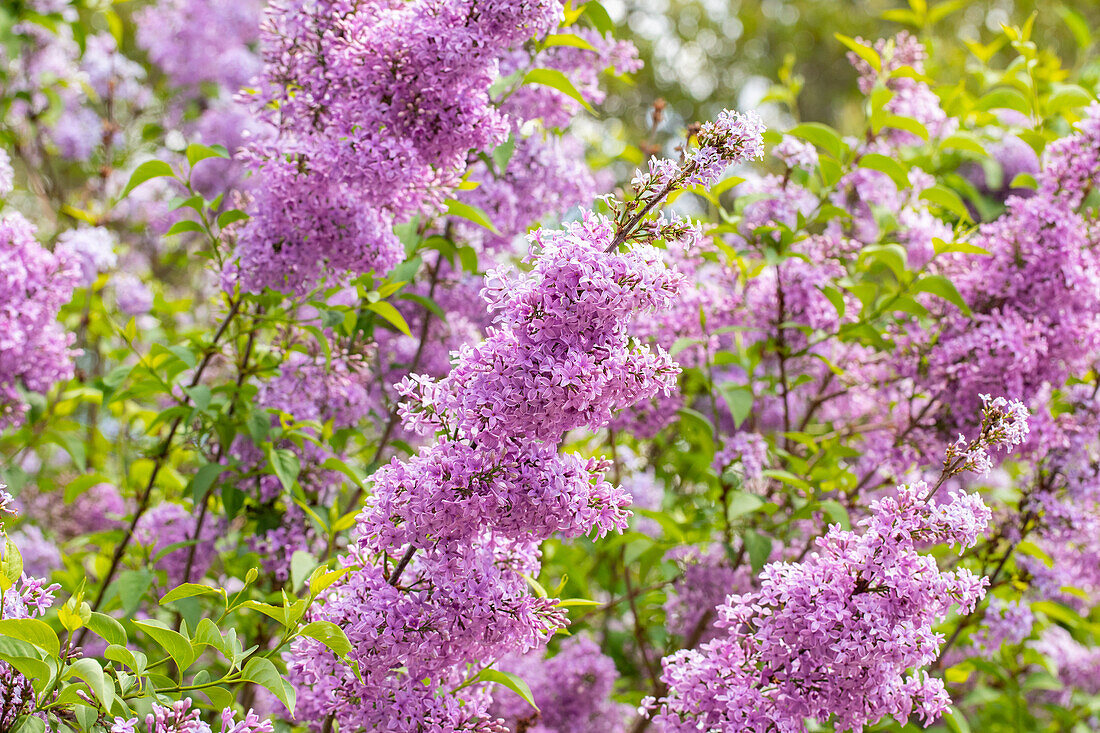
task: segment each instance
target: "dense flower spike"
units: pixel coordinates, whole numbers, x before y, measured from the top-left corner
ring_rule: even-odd
[[[434,211],[459,181],[469,150],[485,150],[507,139],[507,119],[488,97],[502,56],[512,47],[550,30],[563,12],[558,0],[513,3],[484,0],[419,1],[405,4],[371,2],[352,6],[327,0],[299,0],[269,7],[262,35],[264,66],[253,106],[279,132],[272,146],[254,146],[250,155],[259,174],[252,218],[239,241],[241,283],[249,291],[269,287],[301,291],[315,284],[326,268],[336,273],[385,272],[398,262],[403,250],[389,228],[419,211]]]
[[[719,609],[716,625],[726,633],[696,650],[682,651],[664,660],[663,680],[670,689],[655,718],[669,731],[775,729],[801,732],[804,719],[834,720],[839,729],[860,728],[890,715],[903,722],[914,712],[927,721],[937,718],[950,704],[941,680],[913,671],[936,660],[941,640],[931,626],[944,618],[956,603],[965,614],[984,595],[984,582],[965,569],[942,573],[932,558],[918,553],[916,542],[972,544],[991,516],[977,496],[955,495],[950,503],[933,508],[923,505],[926,485],[899,486],[898,497],[873,502],[860,534],[835,528],[817,542],[818,550],[802,563],[775,563],[762,570],[759,591],[729,597]]]
[[[539,231],[532,236],[532,271],[518,275],[502,271],[491,272],[483,295],[496,317],[485,343],[460,350],[450,375],[437,383],[421,378],[408,380],[403,391],[412,399],[404,408],[407,418],[425,427],[455,430],[480,442],[499,442],[516,435],[527,435],[546,442],[573,428],[606,424],[612,412],[671,389],[677,370],[663,350],[652,351],[633,343],[626,330],[629,315],[669,304],[681,279],[662,265],[659,251],[650,246],[637,246],[622,254],[606,252],[616,233],[614,221],[590,213],[558,232]]]
[[[57,382],[69,379],[73,374],[72,360],[75,354],[71,346],[75,337],[64,330],[57,320],[60,307],[69,301],[79,276],[76,256],[69,250],[62,248],[52,254],[35,241],[35,228],[19,214],[10,214],[0,219],[0,351],[0,427],[21,423],[27,408],[19,390],[45,393]]]

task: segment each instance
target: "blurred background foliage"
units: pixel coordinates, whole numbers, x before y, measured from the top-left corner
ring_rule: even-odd
[[[863,118],[861,109],[864,99],[854,83],[856,75],[835,32],[872,41],[907,30],[919,36],[929,48],[928,74],[942,83],[965,80],[970,73],[988,63],[996,67],[1015,56],[1002,31],[1002,24],[1021,25],[1035,13],[1033,39],[1041,49],[1056,54],[1078,83],[1093,89],[1100,72],[1091,30],[1100,26],[1100,3],[1096,0],[944,0],[938,3],[910,0],[603,0],[618,35],[634,41],[646,66],[629,79],[617,79],[604,106],[605,133],[618,140],[646,141],[651,135],[653,101],[661,98],[667,103],[661,130],[673,133],[692,121],[710,119],[726,106],[759,111],[771,127],[787,128],[796,121],[819,120],[850,134]]]

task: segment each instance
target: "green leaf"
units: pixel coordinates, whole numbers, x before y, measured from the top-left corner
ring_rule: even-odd
[[[147,658],[141,651],[132,651],[126,647],[115,645],[109,645],[104,653],[104,658],[108,660],[117,662],[128,667],[136,673],[140,675],[144,673],[147,666]]]
[[[834,37],[854,53],[865,61],[877,72],[881,71],[881,59],[878,53],[874,49],[840,33],[834,33]]]
[[[181,634],[169,628],[161,622],[154,619],[146,620],[133,620],[132,623],[160,645],[173,659],[181,673],[191,665],[195,658],[195,653],[189,640]]]
[[[530,688],[524,680],[514,674],[494,669],[483,669],[476,678],[480,681],[499,684],[514,692],[538,712],[539,708],[535,702]]]
[[[24,715],[17,719],[13,725],[12,729],[12,733],[45,733],[46,729],[46,722],[40,718],[30,715]]]
[[[862,156],[859,161],[860,167],[878,171],[883,173],[890,177],[900,191],[909,186],[908,172],[905,167],[894,159],[879,153],[869,153]]]
[[[881,245],[872,245],[863,249],[860,254],[860,259],[878,262],[885,266],[900,280],[906,270],[907,258],[906,250],[896,243],[890,243]]]
[[[955,708],[951,708],[943,713],[942,718],[947,728],[953,733],[971,733],[971,729],[965,717]]]
[[[826,515],[831,523],[839,524],[843,529],[848,530],[851,526],[849,514],[845,507],[835,500],[827,500],[820,503],[820,508]]]
[[[596,48],[586,40],[575,34],[550,34],[544,38],[542,44],[544,48],[560,46],[574,47],[590,51],[596,52]]]
[[[192,583],[184,583],[171,590],[162,597],[159,602],[162,605],[182,599],[204,595],[221,595],[223,591],[204,585]]]
[[[466,219],[487,229],[495,234],[500,235],[499,231],[493,224],[484,210],[478,207],[454,199],[450,199],[446,202],[448,214]]]
[[[968,132],[957,132],[942,140],[940,147],[946,150],[960,150],[977,154],[984,157],[988,156],[987,152],[976,136]]]
[[[1031,604],[1031,610],[1034,612],[1040,612],[1072,628],[1079,626],[1082,620],[1080,615],[1066,607],[1052,601],[1039,601]]]
[[[60,655],[60,645],[57,635],[49,625],[38,619],[0,619],[0,635],[28,642],[44,650],[56,659]]]
[[[1007,87],[999,87],[985,94],[977,101],[976,110],[987,111],[994,109],[1011,109],[1026,115],[1030,115],[1032,111],[1030,102],[1024,94],[1015,88]]]
[[[959,241],[947,242],[939,238],[933,238],[934,250],[936,254],[950,253],[954,252],[968,254],[990,255],[991,253],[985,249],[967,242]]]
[[[398,298],[412,301],[418,303],[437,317],[446,322],[446,313],[435,301],[430,299],[425,296],[415,293],[402,293]]]
[[[838,315],[838,318],[842,320],[844,318],[846,307],[843,294],[833,286],[825,286],[821,288],[822,292],[834,307]]]
[[[527,72],[523,79],[522,84],[533,84],[547,86],[557,90],[581,104],[588,112],[595,113],[592,107],[576,88],[570,79],[561,70],[544,68],[536,68]]]
[[[120,573],[118,580],[113,582],[118,589],[119,599],[122,603],[122,610],[126,613],[131,613],[138,605],[152,586],[153,582],[153,573],[148,570],[130,570]]]
[[[965,314],[969,315],[970,309],[952,282],[943,275],[926,275],[918,280],[913,287],[916,292],[926,292],[937,296],[954,304]]]
[[[556,607],[561,607],[565,608],[570,607],[595,607],[602,606],[603,602],[590,599],[576,598],[569,599],[561,599],[556,603]]]
[[[285,490],[289,492],[293,490],[301,469],[299,458],[292,450],[276,448],[269,444],[265,446],[269,464]]]
[[[18,548],[12,540],[5,535],[4,538],[5,546],[2,558],[2,564],[5,578],[8,582],[4,587],[9,588],[19,581],[23,573],[24,565],[22,556]]]
[[[69,668],[69,673],[78,677],[83,680],[102,703],[105,710],[109,710],[113,706],[115,693],[113,683],[105,677],[104,672],[98,661],[90,658],[83,658],[72,662]]]
[[[1052,557],[1033,542],[1025,540],[1016,545],[1015,551],[1019,554],[1030,556],[1040,559],[1047,567],[1053,567],[1054,561]]]
[[[154,178],[163,177],[175,177],[175,173],[169,164],[158,160],[151,160],[145,162],[138,166],[132,174],[120,197],[125,198],[134,188],[143,183]]]
[[[295,706],[295,694],[293,688],[284,682],[277,669],[271,661],[262,657],[251,657],[245,665],[242,671],[242,679],[256,683],[266,688],[278,698],[293,716]]]
[[[908,132],[916,136],[922,140],[927,141],[930,136],[926,126],[914,119],[891,114],[886,114],[882,120],[882,127],[885,127]]]
[[[220,146],[215,147],[211,147],[197,143],[192,143],[187,146],[185,153],[187,159],[190,166],[194,167],[199,162],[208,158],[215,157],[225,159],[230,157],[225,148]]]
[[[742,538],[749,556],[753,573],[759,573],[762,567],[766,564],[772,548],[772,541],[770,537],[753,531],[745,533]]]
[[[1084,88],[1075,84],[1057,84],[1054,90],[1046,100],[1047,115],[1054,115],[1069,109],[1079,108],[1090,104],[1093,100],[1093,96]]]
[[[839,160],[844,158],[849,149],[848,146],[834,129],[821,123],[811,122],[798,125],[788,130],[787,134],[800,138],[812,143]]]
[[[353,649],[344,631],[334,623],[326,621],[315,621],[307,624],[298,630],[298,634],[312,638],[322,643],[330,649],[339,657],[344,657]]]
[[[390,323],[407,336],[411,336],[411,331],[406,321],[402,315],[392,304],[385,301],[379,301],[372,303],[368,303],[366,307],[373,312],[381,316]]]
[[[1013,189],[1020,188],[1029,188],[1034,190],[1038,189],[1038,183],[1036,177],[1029,173],[1024,172],[1015,175],[1009,185],[1009,187]]]
[[[115,618],[99,612],[92,612],[86,624],[89,629],[110,644],[125,646],[129,640],[124,628]]]
[[[190,481],[190,494],[196,503],[202,500],[215,481],[222,473],[226,471],[226,466],[218,463],[208,463],[199,468]]]
[[[589,18],[596,30],[603,35],[611,33],[615,30],[614,24],[606,10],[601,3],[595,0],[591,0],[583,5],[584,15]]]
[[[921,192],[920,198],[935,204],[953,213],[963,221],[971,221],[971,216],[960,196],[954,191],[939,183]]]
[[[808,489],[812,486],[806,480],[788,471],[780,469],[767,469],[762,472],[764,476],[775,479],[799,489]]]
[[[321,593],[350,572],[350,568],[341,568],[329,571],[322,566],[318,568],[311,574],[309,582],[310,595],[315,596]]]
[[[236,700],[233,694],[224,688],[216,685],[210,685],[198,691],[209,699],[212,706],[216,709],[223,710],[233,708]]]
[[[29,680],[36,682],[40,680],[50,680],[52,673],[50,666],[40,659],[31,657],[21,656],[0,652],[0,660],[5,661],[21,673]]]
[[[230,209],[219,214],[217,221],[218,227],[223,229],[233,223],[249,219],[249,215],[238,209]]]
[[[741,491],[730,491],[727,495],[726,503],[727,505],[727,519],[732,520],[753,512],[761,508],[766,503],[760,497],[750,493]]]
[[[258,611],[285,626],[287,625],[286,608],[253,600],[249,600],[242,604],[243,607]]]
[[[298,589],[309,578],[310,574],[318,564],[317,561],[310,553],[303,550],[295,550],[292,555],[290,565],[290,578],[293,589]]]
[[[196,627],[192,639],[192,644],[203,644],[211,646],[226,654],[226,650],[223,637],[211,619],[202,617]]]
[[[730,383],[726,383],[718,386],[718,389],[726,403],[734,419],[735,427],[739,427],[750,414],[753,406],[754,398],[751,388],[747,386]]]

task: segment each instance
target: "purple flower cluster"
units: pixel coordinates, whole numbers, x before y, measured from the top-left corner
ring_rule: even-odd
[[[63,329],[57,319],[62,306],[70,301],[79,276],[75,255],[62,247],[52,254],[35,240],[35,228],[18,213],[0,218],[0,428],[21,423],[27,410],[19,389],[45,394],[56,382],[72,378],[74,352],[70,347],[75,337]]]
[[[954,309],[944,313],[938,334],[933,332],[935,347],[928,349],[927,365],[900,367],[902,373],[913,378],[931,394],[938,394],[949,416],[940,422],[955,432],[970,430],[977,407],[976,395],[994,390],[1015,394],[1028,408],[1037,408],[1051,389],[1059,389],[1071,377],[1089,372],[1100,347],[1100,261],[1096,246],[1096,229],[1076,208],[1093,182],[1097,168],[1095,149],[1100,148],[1100,107],[1094,105],[1076,133],[1051,145],[1045,156],[1038,194],[1025,198],[1010,196],[1004,216],[982,226],[973,243],[990,252],[977,267],[961,256],[944,267],[973,313],[966,315]],[[1031,441],[1033,450],[1044,450],[1063,441],[1060,429],[1037,431]]]
[[[768,451],[768,445],[763,436],[754,433],[738,432],[726,440],[720,450],[716,453],[713,466],[719,475],[736,464],[740,464],[740,473],[746,481],[756,479],[761,476],[767,461]]]
[[[45,713],[38,712],[36,696],[32,681],[6,662],[0,660],[0,727],[13,730],[16,722],[23,715],[31,715],[46,721]],[[16,587],[9,587],[3,595],[3,601],[0,607],[0,619],[23,619],[41,617],[54,603],[54,592],[60,588],[58,584],[47,585],[46,581],[29,575],[24,571]],[[0,483],[0,512],[13,513],[12,498],[4,485]],[[6,539],[2,520],[0,520],[0,538]],[[0,557],[4,562],[11,562],[11,557]]]
[[[873,45],[882,60],[881,72],[876,72],[869,63],[853,52],[849,52],[848,57],[859,74],[859,87],[864,94],[870,94],[881,77],[892,96],[885,106],[886,111],[897,116],[915,120],[925,126],[932,138],[951,133],[955,124],[954,120],[949,118],[940,106],[940,100],[926,82],[913,76],[924,74],[924,63],[927,53],[923,45],[911,34],[903,30],[893,38],[877,40]],[[920,141],[913,133],[890,128],[889,141],[891,145],[905,145]],[[911,69],[914,73],[887,78],[890,74],[902,68]]]
[[[724,546],[716,545],[703,551],[693,547],[674,548],[665,559],[674,559],[682,568],[680,578],[672,585],[665,603],[666,627],[669,632],[689,641],[707,642],[722,632],[714,626],[717,616],[715,611],[731,593],[751,588],[752,577],[748,565],[742,564],[735,568]]]
[[[337,354],[329,361],[325,357],[293,352],[286,357],[278,374],[260,386],[255,402],[259,408],[289,415],[295,420],[329,424],[336,430],[347,429],[362,422],[377,405],[369,390],[370,374],[364,361],[349,354]],[[314,551],[322,540],[312,522],[300,508],[287,501],[287,508],[280,511],[280,525],[251,539],[252,546],[261,556],[264,568],[281,581],[289,577],[290,561],[296,550]],[[279,441],[277,448],[291,451],[297,456],[299,467],[298,482],[309,498],[323,505],[331,501],[346,477],[340,472],[324,465],[331,458],[341,458],[325,442],[305,439],[299,443],[291,440]],[[272,503],[284,493],[280,478],[265,469],[267,460],[260,448],[247,437],[239,436],[231,450],[241,472],[249,475],[245,486],[255,483],[257,500]],[[270,420],[274,427],[280,423],[279,415],[271,415]],[[308,435],[316,435],[311,426],[301,430]]]
[[[246,48],[258,40],[263,3],[259,0],[225,3],[214,0],[161,0],[155,4],[144,8],[136,14],[138,44],[148,52],[150,59],[162,69],[176,86],[195,87],[203,83],[215,83],[234,91],[247,82],[259,69],[258,59]]]
[[[503,113],[490,102],[489,89],[496,78],[500,57],[511,47],[553,28],[562,13],[558,0],[466,0],[348,3],[341,0],[299,0],[269,7],[262,31],[264,67],[258,79],[253,109],[279,131],[273,143],[252,146],[249,157],[259,171],[250,220],[237,242],[241,283],[248,291],[269,287],[301,291],[315,284],[326,268],[336,273],[385,272],[399,261],[404,251],[389,228],[417,211],[434,210],[458,183],[469,151],[488,149],[506,140],[509,127]]]
[[[92,286],[99,274],[115,267],[117,263],[117,256],[115,250],[116,243],[112,234],[104,227],[80,227],[82,228],[64,231],[58,236],[58,246],[67,249],[75,254],[80,264],[82,276],[81,284],[86,287]]]
[[[942,682],[919,670],[937,658],[942,637],[931,629],[956,605],[965,614],[983,597],[986,581],[967,570],[941,571],[933,558],[918,551],[925,544],[955,543],[965,547],[973,544],[991,516],[977,495],[954,494],[949,503],[926,505],[927,485],[899,486],[896,496],[873,501],[858,533],[834,527],[816,543],[819,550],[800,563],[772,563],[762,570],[757,592],[730,596],[718,610],[717,626],[725,633],[696,650],[684,650],[665,659],[662,679],[669,688],[654,718],[669,731],[726,730],[757,730],[804,731],[807,718],[856,731],[889,715],[904,723],[915,712],[927,721],[937,718],[950,704]]]
[[[213,733],[213,728],[201,718],[201,709],[192,707],[192,698],[185,698],[169,705],[158,702],[153,703],[151,712],[141,721],[137,718],[127,719],[116,717],[109,729],[109,733]],[[221,714],[220,733],[273,733],[274,727],[271,721],[262,720],[250,709],[239,722],[231,709],[224,709]]]
[[[606,252],[616,232],[613,220],[590,213],[559,231],[540,230],[532,235],[531,271],[520,273],[490,271],[483,294],[496,318],[485,342],[459,350],[451,373],[439,382],[417,377],[408,379],[402,391],[410,398],[403,411],[408,422],[429,430],[459,431],[483,444],[502,442],[512,436],[525,435],[541,441],[551,441],[572,428],[603,425],[611,419],[611,412],[673,388],[678,370],[667,353],[634,343],[628,333],[629,318],[636,312],[668,306],[682,279],[662,264],[660,251],[652,246],[636,246],[623,253]]]
[[[148,547],[151,558],[173,545],[180,545],[167,551],[156,563],[156,567],[166,573],[168,589],[186,582],[198,582],[210,568],[216,556],[215,542],[223,533],[223,528],[215,521],[206,521],[197,539],[195,530],[197,517],[181,504],[170,502],[161,502],[142,515],[134,531],[134,540],[137,545]],[[190,573],[186,572],[190,565]]]
[[[625,730],[631,709],[628,705],[612,702],[609,698],[618,675],[613,661],[602,653],[598,645],[588,637],[574,636],[563,642],[556,656],[545,658],[539,653],[502,659],[498,666],[502,670],[516,674],[527,683],[541,712],[536,712],[518,696],[505,693],[495,697],[490,713],[504,719],[508,731],[525,730],[534,733],[620,733]]]

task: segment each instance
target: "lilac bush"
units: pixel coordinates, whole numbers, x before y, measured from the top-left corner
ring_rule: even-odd
[[[828,120],[804,120],[796,57],[768,92],[718,100],[710,119],[691,120],[680,98],[656,99],[639,51],[629,39],[666,20],[691,26],[688,9],[628,12],[619,3],[491,0],[145,0],[125,6],[40,0],[6,8],[1,20],[0,303],[0,480],[0,732],[637,733],[648,731],[1080,730],[1096,727],[1100,577],[1100,260],[1096,260],[1100,117],[1088,15],[1063,7],[1067,38],[1042,38],[1033,18],[961,44],[937,29],[982,10],[978,1],[892,9],[881,38],[830,38],[851,94]],[[648,110],[625,106],[640,90],[653,97]],[[1064,40],[1078,44],[1075,65],[1062,61]],[[676,62],[694,69],[688,45]]]

